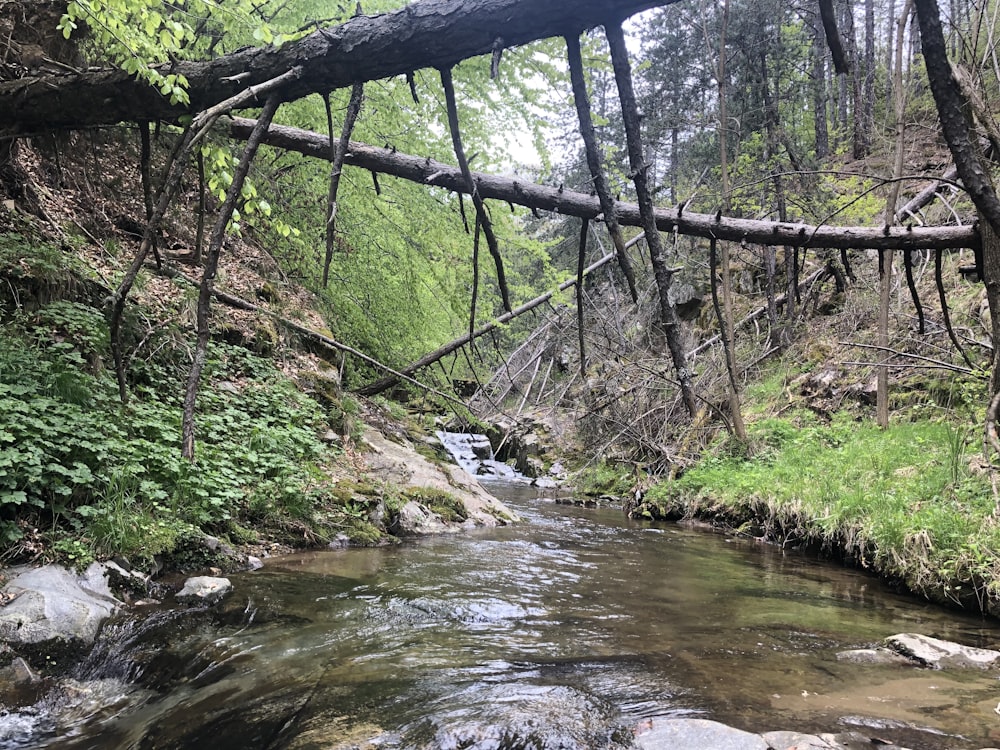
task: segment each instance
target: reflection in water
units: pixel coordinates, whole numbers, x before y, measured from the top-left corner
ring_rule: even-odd
[[[6,747],[115,748],[344,748],[376,742],[380,748],[617,748],[631,745],[631,727],[646,717],[700,715],[751,730],[845,731],[856,728],[916,748],[970,748],[988,745],[998,721],[996,679],[981,673],[947,673],[841,664],[835,652],[872,644],[895,632],[916,631],[984,647],[1000,640],[993,624],[943,611],[894,594],[869,577],[772,548],[669,525],[657,526],[627,521],[617,510],[584,510],[546,503],[524,486],[499,490],[529,521],[519,526],[427,539],[393,548],[317,552],[270,560],[263,570],[234,577],[235,593],[218,611],[165,611],[137,626],[126,621],[108,629],[104,646],[80,674],[80,692],[93,691],[89,715],[70,707],[84,702],[51,696],[48,710],[9,715],[10,721],[36,719],[29,729],[7,732]]]

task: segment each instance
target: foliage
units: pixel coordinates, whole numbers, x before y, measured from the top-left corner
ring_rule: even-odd
[[[51,303],[31,315],[22,313],[6,326],[0,344],[0,532],[4,545],[13,545],[21,535],[21,525],[30,515],[52,530],[56,551],[79,559],[83,545],[90,555],[124,554],[147,558],[168,550],[194,529],[224,530],[228,523],[267,503],[275,524],[289,518],[308,519],[323,498],[324,475],[316,467],[327,451],[317,436],[325,421],[320,405],[302,394],[267,361],[236,347],[216,343],[211,346],[207,376],[241,383],[237,392],[206,388],[201,397],[196,429],[202,446],[195,464],[180,458],[180,407],[174,382],[157,380],[154,387],[140,386],[128,406],[120,405],[112,374],[95,364],[107,357],[107,331],[102,314],[89,306],[63,300]]]
[[[194,0],[190,3],[168,4],[158,0],[70,0],[57,28],[67,40],[84,25],[87,32],[87,39],[94,53],[155,88],[173,104],[188,104],[187,79],[181,74],[163,72],[153,65],[180,59],[204,59],[226,40],[231,44],[236,38],[250,39],[259,44],[281,44],[287,37],[275,31],[267,21],[270,3],[256,3],[249,0],[233,0],[224,4],[211,0]]]
[[[615,465],[604,461],[590,464],[579,471],[573,477],[573,486],[577,491],[587,495],[611,495],[617,497],[623,497],[630,493],[634,485],[634,474],[630,469],[622,465]]]

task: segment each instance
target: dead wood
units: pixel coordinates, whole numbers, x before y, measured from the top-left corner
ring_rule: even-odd
[[[488,0],[419,0],[397,11],[373,16],[357,16],[338,26],[317,31],[297,41],[277,47],[250,48],[206,62],[176,61],[159,67],[162,73],[184,75],[189,82],[190,105],[173,105],[155,89],[120,70],[89,70],[71,74],[37,75],[0,83],[0,138],[112,124],[123,121],[175,120],[182,115],[202,111],[238,92],[270,80],[301,65],[305,74],[274,91],[283,102],[368,81],[411,73],[420,68],[450,68],[462,60],[479,55],[493,55],[501,37],[503,47],[514,47],[542,38],[576,34],[601,24],[610,15],[625,17],[650,8],[669,4],[675,0]]]
[[[449,126],[456,158],[466,186],[466,192],[470,195],[476,210],[477,222],[477,231],[481,229],[495,265],[498,285],[504,309],[507,313],[512,310],[506,277],[497,239],[484,203],[472,174],[462,143],[453,78],[450,69],[441,69],[440,75],[445,95]]]
[[[631,67],[622,26],[615,24],[605,24],[605,30],[609,45],[622,111],[631,170],[638,203],[640,218],[658,291],[660,306],[660,323],[663,328],[683,400],[689,414],[693,419],[698,409],[686,352],[681,338],[680,321],[670,294],[673,272],[665,261],[662,241],[656,219],[649,182],[649,164],[646,159],[641,133],[640,118],[632,80]]]
[[[585,147],[587,162],[600,203],[604,221],[615,247],[620,267],[625,277],[633,303],[638,301],[638,294],[634,275],[628,255],[625,251],[625,242],[618,219],[614,200],[605,174],[600,151],[597,142],[586,85],[580,44],[578,36],[568,36],[566,40],[573,92],[581,134]]]
[[[207,350],[210,337],[209,317],[212,292],[225,237],[251,165],[259,147],[261,138],[279,106],[279,98],[272,96],[266,102],[255,130],[251,135],[233,175],[232,181],[212,231],[204,270],[199,289],[196,330],[197,340],[185,392],[182,420],[182,455],[189,460],[194,460],[195,436],[195,409],[202,371],[207,358]]]
[[[692,212],[681,208],[655,208],[656,226],[662,231],[697,237],[780,246],[840,249],[978,249],[980,245],[979,231],[975,226],[911,227],[840,227],[789,222],[763,221]],[[563,188],[539,185],[517,179],[472,172],[477,190],[482,197],[581,218],[596,219],[602,214],[599,198]],[[462,193],[468,189],[460,169],[434,160],[352,141],[344,164]],[[269,145],[329,161],[329,138],[323,134],[272,124],[263,141]],[[620,223],[629,226],[642,226],[638,205],[615,201],[615,211]],[[245,118],[232,118],[227,125],[229,133],[233,138],[246,139],[255,121]]]
[[[337,208],[337,198],[344,159],[356,121],[361,109],[363,100],[363,84],[358,83],[353,86],[338,145],[334,145],[332,131],[332,113],[328,94],[325,98],[328,122],[331,158],[332,165],[328,193],[326,228],[326,251],[323,268],[322,283],[325,288],[328,283],[329,271],[334,252]]]
[[[410,375],[420,369],[434,363],[468,343],[492,331],[519,316],[536,308],[549,301],[557,291],[564,291],[577,283],[577,279],[571,279],[560,284],[557,290],[547,292],[503,315],[491,322],[450,342],[399,370],[403,375]],[[367,396],[377,395],[398,383],[398,377],[391,375],[357,390],[359,394]],[[583,275],[585,276],[605,265],[615,258],[614,253],[609,253],[585,269]]]

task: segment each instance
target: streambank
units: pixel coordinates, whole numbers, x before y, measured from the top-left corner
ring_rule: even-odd
[[[751,427],[755,453],[718,450],[704,455],[677,477],[658,482],[627,507],[633,517],[664,519],[698,518],[723,527],[734,533],[779,545],[784,549],[804,549],[865,569],[892,584],[938,604],[996,616],[1000,615],[1000,524],[988,473],[976,451],[964,451],[969,432],[941,422],[898,422],[883,431],[872,424],[843,415],[826,424],[800,415],[787,418],[763,420]]]
[[[270,556],[291,552],[291,546],[257,536],[268,533],[266,527],[254,530],[254,542],[241,544],[203,534],[179,553],[131,565],[126,559],[91,563],[83,572],[57,565],[0,569],[0,664],[7,667],[9,682],[17,692],[38,684],[43,676],[65,672],[91,647],[104,621],[125,608],[154,606],[184,597],[185,586],[196,580],[182,574],[194,572],[206,573],[228,586],[221,574],[259,569]],[[402,433],[387,433],[368,427],[360,438],[356,479],[337,482],[343,507],[352,510],[352,533],[341,533],[332,538],[313,538],[312,549],[395,544],[403,537],[453,533],[508,524],[520,520],[516,513],[482,487],[469,473],[437,456],[444,446],[430,436],[422,454]],[[196,604],[207,605],[221,598],[219,585],[211,584],[208,596],[195,595]]]

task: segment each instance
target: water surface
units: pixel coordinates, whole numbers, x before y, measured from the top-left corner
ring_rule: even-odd
[[[527,521],[517,526],[410,541],[397,547],[313,552],[268,560],[263,570],[232,576],[236,592],[216,611],[163,608],[139,624],[126,619],[107,628],[99,649],[79,674],[78,695],[54,694],[34,709],[0,718],[9,728],[0,747],[118,748],[387,748],[628,748],[636,724],[663,716],[696,716],[719,720],[747,730],[858,731],[919,749],[980,748],[1000,742],[997,677],[982,672],[936,672],[905,667],[865,667],[836,661],[837,651],[871,645],[892,633],[919,632],[982,647],[1000,644],[996,623],[940,609],[894,593],[869,576],[765,545],[674,525],[630,522],[617,509],[587,509],[552,504],[529,487],[496,489]]]

